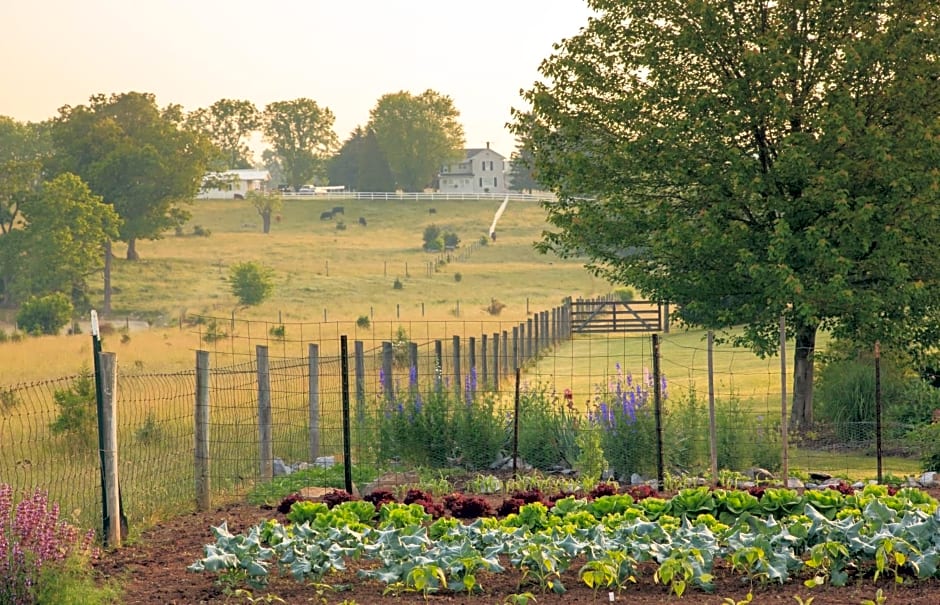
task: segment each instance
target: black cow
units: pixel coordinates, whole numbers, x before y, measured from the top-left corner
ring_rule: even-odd
[[[367,226],[367,221],[365,217],[359,217],[358,222],[359,224],[363,226]]]
[[[331,220],[333,217],[333,213],[330,211],[323,211],[320,216],[320,220]]]
[[[428,214],[435,214],[437,213],[436,208],[429,208],[428,212],[430,213]]]
[[[344,216],[344,207],[342,206],[336,206],[338,207],[333,207],[332,212],[332,214],[343,214]]]

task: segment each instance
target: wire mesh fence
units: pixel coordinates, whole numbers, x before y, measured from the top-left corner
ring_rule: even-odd
[[[146,524],[149,519],[192,509],[196,505],[200,471],[194,452],[201,429],[207,442],[206,480],[213,498],[241,496],[291,467],[350,463],[385,469],[436,468],[442,473],[491,473],[508,470],[613,477],[622,482],[657,479],[657,475],[709,477],[713,452],[722,473],[760,468],[777,473],[784,455],[781,426],[787,421],[783,387],[791,378],[778,358],[763,359],[725,344],[709,348],[703,332],[661,333],[658,359],[650,334],[575,334],[565,310],[561,307],[521,322],[398,322],[368,326],[351,324],[301,325],[235,322],[207,319],[197,324],[208,352],[207,425],[199,429],[194,411],[199,404],[197,369],[163,374],[118,373],[117,395],[120,485],[124,508],[132,524]],[[43,488],[82,527],[100,525],[102,479],[97,450],[93,376],[87,374],[0,389],[0,481],[20,490]],[[870,480],[878,473],[877,434],[873,421],[821,424],[788,438],[789,475],[809,480],[810,471]],[[900,477],[919,471],[918,453],[907,437],[909,426],[888,420],[881,429],[883,474]]]

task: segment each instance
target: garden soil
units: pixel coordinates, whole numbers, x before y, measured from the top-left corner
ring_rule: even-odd
[[[620,592],[593,591],[578,580],[577,571],[584,562],[575,561],[562,577],[568,591],[560,595],[540,592],[537,586],[520,586],[521,575],[516,571],[496,574],[483,573],[479,578],[485,592],[471,596],[452,593],[425,595],[417,594],[383,595],[384,584],[356,578],[356,562],[350,562],[348,570],[323,577],[323,585],[301,584],[288,576],[272,578],[268,588],[237,596],[218,583],[215,574],[189,572],[186,567],[204,556],[204,545],[215,542],[209,528],[225,521],[232,533],[245,533],[249,527],[271,518],[287,522],[276,510],[242,503],[219,506],[210,511],[187,514],[165,521],[143,533],[132,545],[102,553],[94,565],[101,582],[113,580],[122,587],[124,605],[195,605],[227,603],[341,604],[431,604],[504,605],[510,595],[532,591],[535,605],[620,603],[638,605],[669,603],[732,605],[743,602],[749,591],[753,594],[752,603],[798,605],[813,597],[813,605],[858,605],[875,600],[876,589],[882,588],[886,605],[940,605],[940,580],[922,581],[907,577],[902,585],[896,585],[893,578],[881,578],[876,585],[870,577],[856,577],[845,587],[804,587],[801,577],[783,585],[775,584],[749,586],[720,562],[716,562],[714,593],[706,594],[692,587],[680,599],[669,593],[666,587],[653,583],[653,567],[642,568],[638,583]],[[343,588],[339,590],[325,588],[326,584]]]

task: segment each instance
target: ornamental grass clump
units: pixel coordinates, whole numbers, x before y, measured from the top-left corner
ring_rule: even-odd
[[[91,545],[94,535],[92,530],[82,536],[77,528],[59,519],[59,505],[54,503],[50,505],[47,493],[38,489],[14,506],[12,486],[0,483],[0,604],[23,605],[36,603],[41,574],[53,566],[63,562],[71,556],[92,553]]]

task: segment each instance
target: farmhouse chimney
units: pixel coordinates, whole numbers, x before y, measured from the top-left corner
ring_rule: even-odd
[[[490,142],[487,141],[486,144],[486,149],[490,149]]]

